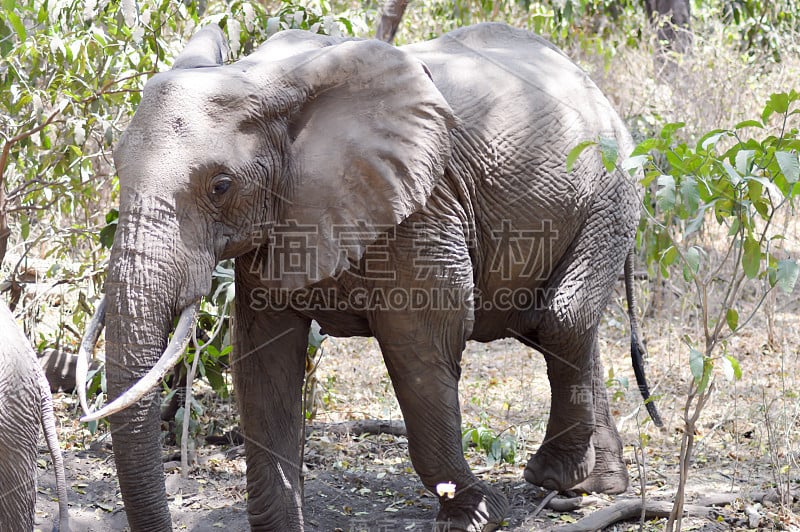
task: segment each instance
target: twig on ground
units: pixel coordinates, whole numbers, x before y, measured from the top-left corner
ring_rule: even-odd
[[[538,516],[541,512],[558,494],[558,490],[551,490],[545,497],[539,505],[535,509],[532,514],[533,517]]]
[[[642,501],[638,499],[625,499],[617,502],[611,506],[597,511],[575,522],[553,529],[559,532],[590,532],[602,529],[620,521],[638,518],[642,511]],[[669,517],[673,507],[672,502],[658,501],[648,501],[643,508],[647,519]],[[684,514],[696,517],[707,517],[713,508],[696,505],[684,505]]]
[[[599,503],[601,499],[593,496],[577,496],[579,497],[565,498],[554,498],[550,500],[547,506],[550,509],[559,512],[571,512],[583,507],[594,505]]]

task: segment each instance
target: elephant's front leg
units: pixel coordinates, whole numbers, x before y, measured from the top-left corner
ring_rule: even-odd
[[[414,467],[427,489],[435,493],[439,483],[455,483],[455,495],[452,499],[440,496],[441,508],[436,522],[446,530],[486,531],[495,529],[503,520],[508,504],[504,496],[472,474],[463,454],[461,439],[461,418],[458,394],[461,353],[465,344],[465,316],[459,312],[391,312],[377,318],[378,324],[375,329],[407,427],[410,456]]]
[[[258,312],[251,308],[247,292],[237,284],[235,312],[235,334],[232,364],[235,387],[245,444],[247,470],[248,516],[252,530],[303,531],[301,472],[302,468],[301,453],[303,433],[301,393],[310,321],[289,312],[283,313]]]

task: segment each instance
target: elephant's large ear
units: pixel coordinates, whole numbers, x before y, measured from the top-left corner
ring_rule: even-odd
[[[229,53],[229,49],[227,41],[220,27],[214,23],[197,32],[190,40],[184,49],[178,56],[173,63],[172,69],[182,69],[208,67],[219,66],[227,59]]]
[[[432,81],[427,69],[419,60],[387,44],[375,40],[343,43],[299,54],[280,62],[281,80],[274,83],[288,115],[289,139],[289,181],[280,193],[283,198],[278,219],[289,233],[299,233],[304,243],[305,257],[297,257],[296,243],[276,235],[267,253],[266,274],[284,289],[298,288],[337,274],[362,257],[365,246],[424,206],[434,187],[444,173],[450,154],[449,129],[456,124],[450,107]],[[298,97],[291,104],[285,100],[287,92]]]

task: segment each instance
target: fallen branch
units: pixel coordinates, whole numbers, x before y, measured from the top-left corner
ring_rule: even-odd
[[[403,420],[383,420],[367,419],[365,420],[358,420],[336,423],[314,423],[309,428],[309,432],[317,432],[339,434],[351,434],[355,435],[368,434],[372,435],[387,434],[398,436],[407,436],[405,424]]]
[[[638,499],[626,499],[617,502],[611,506],[597,511],[575,522],[553,529],[559,532],[590,532],[602,529],[620,521],[639,518],[642,512],[642,501]],[[660,518],[669,518],[674,503],[662,501],[647,501],[644,506],[644,512],[647,519]],[[684,515],[696,517],[707,517],[713,508],[696,505],[684,505]]]
[[[579,497],[566,498],[562,497],[554,498],[548,501],[547,508],[562,513],[571,512],[583,507],[599,504],[600,500],[598,497],[590,496],[577,496]]]
[[[314,423],[306,427],[306,437],[315,432],[343,435],[349,434],[354,435],[370,434],[371,435],[388,434],[396,436],[407,436],[405,424],[403,420],[386,420],[366,419],[335,423]],[[223,435],[210,435],[205,438],[206,444],[217,445],[240,445],[244,443],[244,437],[239,431],[235,429]]]
[[[722,506],[731,505],[738,501],[757,503],[766,503],[781,504],[781,494],[774,487],[766,491],[755,491],[747,494],[741,493],[712,493],[699,497],[695,504],[703,506]],[[793,502],[798,500],[797,494],[788,494],[787,499]]]

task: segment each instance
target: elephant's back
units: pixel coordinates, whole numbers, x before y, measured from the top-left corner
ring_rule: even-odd
[[[434,40],[402,47],[426,64],[436,85],[451,106],[459,123],[452,132],[453,146],[450,170],[474,187],[472,201],[477,214],[489,222],[496,211],[506,220],[510,214],[504,207],[512,203],[516,211],[528,215],[533,212],[556,223],[577,227],[590,210],[600,189],[616,186],[620,174],[605,172],[597,150],[582,155],[569,175],[566,170],[566,158],[571,149],[583,141],[596,141],[602,137],[616,140],[621,158],[627,156],[633,145],[629,133],[613,107],[585,72],[553,45],[537,35],[499,23],[483,23],[454,31]]]
[[[634,187],[620,182],[626,179],[622,172],[606,172],[597,150],[588,150],[579,158],[572,173],[566,172],[566,156],[580,142],[606,137],[616,139],[622,158],[633,148],[629,133],[614,109],[586,73],[549,42],[533,34],[501,24],[488,23],[460,29],[435,40],[403,48],[425,62],[434,81],[452,107],[460,123],[452,132],[453,146],[449,170],[454,183],[461,182],[467,191],[459,194],[472,214],[475,245],[472,254],[476,288],[482,295],[482,310],[477,311],[473,339],[485,340],[499,337],[507,330],[507,320],[528,320],[513,309],[539,306],[538,297],[547,298],[548,281],[590,215],[608,201],[609,190],[624,189],[626,195],[619,209],[638,210]],[[508,295],[521,294],[527,298],[516,305],[500,299]],[[506,316],[485,319],[489,314]]]
[[[406,46],[402,48],[424,62],[430,71],[433,80],[461,121],[463,128],[478,130],[485,135],[501,134],[509,130],[546,139],[549,144],[555,135],[575,138],[573,145],[585,139],[581,135],[615,137],[624,149],[630,149],[630,141],[625,128],[614,109],[587,74],[554,45],[535,34],[500,23],[483,23],[456,30],[431,41]]]

